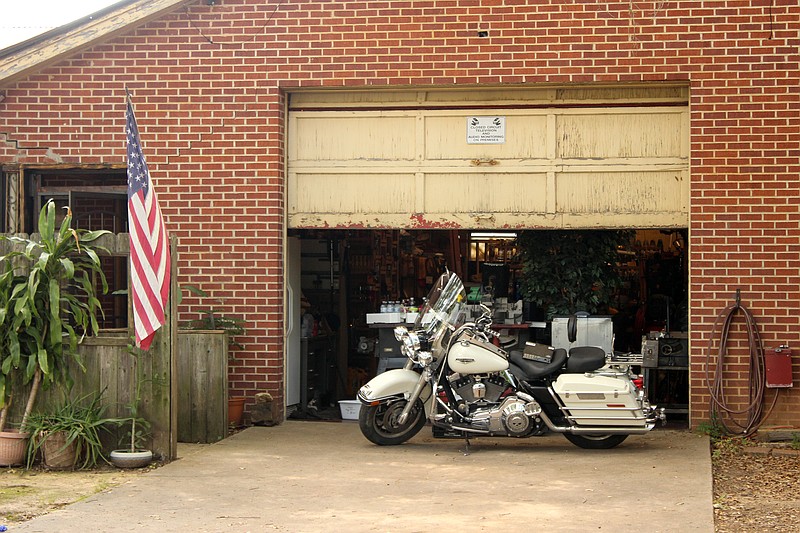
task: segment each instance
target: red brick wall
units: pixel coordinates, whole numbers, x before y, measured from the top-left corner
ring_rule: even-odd
[[[284,92],[298,87],[431,86],[561,83],[687,82],[691,93],[691,334],[693,422],[707,420],[709,403],[703,362],[713,320],[741,288],[742,300],[758,319],[765,346],[786,343],[799,349],[800,279],[798,147],[800,143],[798,41],[800,10],[795,0],[641,2],[485,0],[265,2],[224,0],[211,7],[201,1],[45,70],[9,88],[0,109],[0,163],[124,163],[124,85],[132,89],[143,142],[170,230],[180,237],[181,283],[191,283],[226,299],[229,311],[248,317],[248,333],[232,369],[232,388],[248,395],[259,389],[282,391],[282,268]],[[780,399],[769,423],[800,425],[800,394],[787,394]],[[728,347],[732,357],[746,360],[746,343],[738,327]],[[729,384],[746,401],[745,367]],[[200,308],[191,299],[185,313]],[[800,382],[800,365],[795,367],[795,381]]]

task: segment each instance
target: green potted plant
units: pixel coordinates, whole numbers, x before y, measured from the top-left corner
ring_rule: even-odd
[[[21,432],[17,429],[7,428],[6,422],[13,398],[13,391],[20,388],[20,384],[22,371],[18,368],[20,359],[19,355],[10,353],[11,337],[16,334],[11,328],[11,320],[13,316],[11,296],[13,288],[18,281],[15,278],[10,261],[0,263],[3,272],[0,276],[0,422],[0,466],[12,466],[24,464],[27,442],[30,433]]]
[[[212,307],[198,311],[202,317],[185,322],[180,326],[186,329],[197,330],[225,330],[228,334],[229,347],[241,348],[242,346],[236,340],[236,336],[244,334],[245,330],[244,326],[245,322],[242,318],[234,316],[229,316],[224,314],[218,309]],[[190,285],[186,285],[181,287],[191,293],[202,298],[210,298],[210,295],[205,291],[197,287]],[[224,302],[220,299],[215,299],[220,305]]]
[[[27,456],[27,465],[29,469],[40,452],[44,466],[53,469],[92,468],[101,460],[105,459],[102,453],[103,446],[100,437],[101,431],[108,431],[115,420],[103,417],[105,406],[101,401],[102,394],[89,394],[76,399],[71,399],[65,394],[63,402],[53,409],[31,412],[26,421],[26,429],[31,435],[29,442]]]
[[[88,231],[71,228],[72,216],[69,209],[57,229],[55,205],[51,199],[41,210],[38,222],[39,239],[0,234],[0,239],[17,246],[1,258],[3,295],[3,335],[0,339],[0,369],[3,375],[3,390],[0,394],[0,433],[4,430],[12,398],[20,397],[25,387],[29,388],[20,426],[24,432],[41,387],[47,388],[55,384],[69,389],[71,385],[70,366],[74,364],[85,371],[76,347],[86,334],[96,334],[99,328],[96,317],[101,310],[96,287],[98,283],[106,293],[107,285],[98,254],[88,245],[109,231]]]
[[[621,280],[616,265],[619,247],[631,242],[632,232],[612,230],[558,230],[560,231],[523,232],[518,239],[522,265],[521,291],[526,300],[533,302],[545,310],[547,321],[558,315],[568,315],[578,311],[597,312],[601,305],[609,303]]]
[[[145,448],[145,444],[151,423],[140,416],[140,405],[142,397],[143,371],[140,364],[140,357],[143,353],[133,344],[128,344],[128,351],[133,358],[134,368],[131,373],[133,382],[131,387],[132,393],[131,401],[125,406],[128,412],[128,416],[118,420],[119,425],[128,427],[127,431],[124,436],[125,448],[112,450],[109,457],[111,464],[120,468],[136,468],[148,465],[153,460],[153,454],[151,450]]]

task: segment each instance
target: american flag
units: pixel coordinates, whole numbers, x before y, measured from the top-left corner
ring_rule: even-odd
[[[136,345],[144,350],[148,350],[156,332],[165,321],[165,310],[168,298],[170,281],[170,259],[168,239],[162,215],[151,180],[149,170],[142,151],[138,129],[131,101],[128,94],[126,117],[128,199],[128,214],[130,241],[131,292]]]

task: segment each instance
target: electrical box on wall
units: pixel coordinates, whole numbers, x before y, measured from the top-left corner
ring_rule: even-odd
[[[767,350],[765,354],[766,372],[766,386],[769,388],[784,388],[793,386],[791,349],[784,344],[779,347]]]

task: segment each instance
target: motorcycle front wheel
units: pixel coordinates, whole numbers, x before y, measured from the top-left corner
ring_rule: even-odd
[[[424,407],[421,401],[417,400],[405,424],[399,425],[397,420],[407,403],[404,399],[371,406],[362,405],[359,417],[359,426],[364,436],[370,441],[379,445],[398,445],[408,440],[417,434],[425,424],[425,418]]]
[[[612,434],[614,435],[579,435],[567,433],[564,433],[565,438],[578,447],[585,449],[610,449],[615,447],[622,443],[627,437],[629,435]]]

